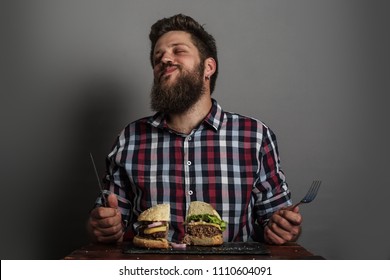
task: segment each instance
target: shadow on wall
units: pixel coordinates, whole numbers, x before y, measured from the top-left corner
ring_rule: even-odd
[[[89,213],[99,192],[97,180],[92,165],[89,153],[93,154],[101,178],[104,173],[104,158],[109,151],[119,131],[114,128],[121,124],[119,119],[126,105],[125,98],[129,93],[128,89],[109,79],[104,79],[94,79],[79,86],[75,96],[76,101],[72,104],[69,119],[66,126],[62,129],[65,143],[61,143],[64,149],[58,151],[61,170],[56,170],[57,174],[53,176],[58,181],[54,184],[56,189],[50,200],[50,205],[46,205],[45,209],[54,209],[51,211],[47,211],[45,219],[46,223],[46,235],[42,244],[48,244],[43,250],[45,259],[60,259],[75,249],[89,242],[84,227]]]

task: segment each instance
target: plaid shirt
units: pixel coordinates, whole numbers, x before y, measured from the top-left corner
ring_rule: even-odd
[[[107,158],[107,174],[105,178],[107,192],[113,192],[118,196],[119,206],[124,221],[128,226],[125,238],[131,238],[135,233],[134,226],[140,213],[153,205],[170,202],[171,216],[169,238],[179,242],[184,236],[184,223],[189,203],[196,200],[208,202],[220,213],[222,219],[227,222],[227,229],[223,232],[224,240],[231,242],[257,240],[263,236],[255,236],[257,225],[263,225],[276,210],[291,204],[289,191],[286,184],[284,175],[280,167],[276,138],[272,131],[259,120],[223,111],[217,102],[213,99],[213,105],[208,115],[201,124],[188,135],[184,135],[171,130],[167,126],[163,115],[158,113],[151,117],[141,119],[130,124],[119,135],[112,151]],[[101,201],[98,197],[97,204]]]

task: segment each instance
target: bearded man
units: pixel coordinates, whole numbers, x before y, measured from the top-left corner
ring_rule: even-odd
[[[169,203],[171,214],[169,238],[175,242],[180,242],[185,234],[184,222],[190,201],[204,201],[212,205],[227,223],[227,229],[222,233],[225,242],[251,241],[264,241],[269,243],[278,244],[296,240],[300,234],[302,218],[297,207],[292,209],[291,195],[281,168],[276,139],[275,135],[268,126],[256,119],[224,111],[215,99],[210,96],[214,90],[218,71],[217,49],[214,38],[200,24],[190,17],[181,14],[159,20],[152,26],[149,37],[151,41],[151,51],[150,56],[154,77],[151,93],[151,108],[157,113],[153,116],[144,118],[128,124],[118,137],[113,149],[107,158],[107,173],[105,177],[105,186],[108,197],[108,205],[102,205],[102,197],[97,198],[96,208],[92,210],[86,228],[95,242],[118,242],[131,239],[135,234],[137,217],[143,211],[157,204]]]

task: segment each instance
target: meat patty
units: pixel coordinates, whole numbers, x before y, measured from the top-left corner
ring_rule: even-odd
[[[215,226],[207,225],[197,225],[193,226],[189,225],[187,229],[187,234],[198,237],[211,237],[222,233],[222,231],[216,227]]]

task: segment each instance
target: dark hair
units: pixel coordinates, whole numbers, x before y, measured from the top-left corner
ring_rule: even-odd
[[[217,50],[215,40],[213,36],[206,32],[202,25],[201,25],[191,17],[182,14],[178,14],[168,18],[164,18],[160,20],[153,24],[150,31],[149,38],[151,42],[151,46],[150,59],[152,66],[154,66],[153,60],[153,56],[154,50],[156,43],[161,36],[170,31],[184,31],[190,34],[194,44],[197,47],[200,54],[200,59],[203,61],[209,57],[212,57],[216,62],[216,69],[215,73],[211,76],[210,81],[210,89],[211,93],[214,91],[216,79],[218,74],[218,65]]]

